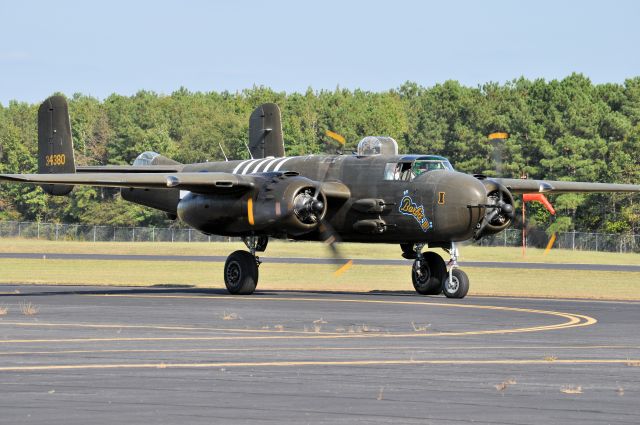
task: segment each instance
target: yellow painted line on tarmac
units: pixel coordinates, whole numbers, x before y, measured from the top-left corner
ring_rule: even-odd
[[[446,336],[467,336],[534,332],[563,329],[593,325],[598,321],[590,316],[561,312],[510,307],[466,304],[458,304],[406,301],[349,299],[332,299],[277,297],[247,297],[213,296],[161,295],[99,295],[89,294],[84,296],[143,298],[200,299],[217,299],[251,301],[276,301],[285,302],[289,301],[376,304],[399,305],[407,305],[423,307],[438,307],[485,310],[501,311],[534,314],[560,317],[567,321],[555,324],[528,327],[451,332],[413,333],[383,333],[379,332],[361,333],[321,333],[310,335],[303,333],[291,335],[291,331],[277,330],[259,330],[272,334],[256,336],[205,336],[141,337],[80,338],[36,339],[10,339],[0,340],[0,344],[35,343],[98,342],[131,341],[203,341],[226,340],[269,340],[290,339],[294,338],[299,340],[316,339],[388,338],[412,338]],[[146,328],[164,329],[171,328],[163,325],[125,325],[109,324],[103,326],[111,328],[142,326]],[[27,323],[31,326],[58,326],[54,323],[30,322],[18,322]],[[97,327],[102,325],[80,324],[78,326]],[[67,326],[67,323],[59,326]]]
[[[175,331],[206,331],[227,332],[250,333],[271,333],[273,332],[295,334],[308,334],[309,332],[290,330],[262,329],[234,328],[199,327],[189,326],[159,325],[137,325],[115,324],[68,323],[46,322],[10,322],[0,321],[0,326],[5,325],[9,325],[21,327],[65,327],[80,328],[103,329],[145,329]],[[323,332],[323,334],[340,334],[336,332]]]
[[[481,360],[450,360],[434,359],[426,360],[404,359],[394,360],[363,360],[341,361],[285,361],[229,362],[183,363],[131,363],[109,364],[76,364],[17,366],[0,367],[0,372],[58,371],[63,370],[89,370],[128,369],[163,369],[210,368],[270,367],[334,366],[373,366],[396,365],[552,365],[556,366],[567,365],[626,364],[640,362],[640,359],[559,359],[551,361],[542,359],[503,359]]]
[[[594,345],[592,346],[441,346],[437,347],[417,346],[377,346],[355,347],[331,347],[321,346],[299,347],[266,347],[244,348],[193,348],[145,349],[141,348],[131,349],[104,349],[82,350],[14,351],[0,351],[0,356],[25,355],[51,355],[82,354],[119,353],[198,353],[221,352],[267,352],[334,351],[413,351],[459,351],[482,350],[538,350],[544,353],[551,351],[568,350],[587,350],[610,349],[620,350],[625,349],[640,349],[640,345]]]
[[[90,294],[85,296],[102,297],[152,298],[195,299],[216,299],[250,301],[279,301],[284,302],[291,301],[312,302],[321,303],[325,302],[334,303],[384,304],[389,305],[409,305],[423,307],[438,307],[472,309],[502,311],[557,316],[568,320],[559,324],[534,327],[462,332],[450,332],[432,333],[428,335],[474,335],[531,332],[535,331],[587,326],[597,323],[596,319],[590,316],[554,311],[498,306],[428,302],[381,300],[349,299],[330,299],[282,297],[264,297],[260,296],[250,297],[216,296],[205,295],[201,296],[183,295],[145,295],[111,294],[100,295]]]

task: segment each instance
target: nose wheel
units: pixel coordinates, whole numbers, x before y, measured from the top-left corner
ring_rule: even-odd
[[[469,278],[465,272],[458,268],[454,268],[446,277],[443,283],[442,287],[442,291],[446,297],[451,298],[464,298],[468,292],[469,288]]]

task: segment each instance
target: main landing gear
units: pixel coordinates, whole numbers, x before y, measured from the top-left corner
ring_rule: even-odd
[[[265,236],[251,236],[242,239],[250,252],[239,250],[234,252],[227,257],[224,268],[224,278],[226,287],[229,293],[236,295],[248,295],[254,292],[258,282],[259,272],[258,268],[261,263],[255,252],[264,252],[269,239]]]
[[[450,261],[446,264],[441,256],[433,252],[428,252],[422,253],[425,244],[415,244],[415,246],[407,244],[402,244],[403,253],[403,257],[410,259],[414,259],[412,270],[412,279],[415,290],[422,295],[437,295],[442,293],[449,298],[463,298],[467,295],[469,288],[469,279],[465,272],[458,268],[457,260],[458,258],[458,251],[455,243],[451,243],[451,248],[447,251],[451,257]]]

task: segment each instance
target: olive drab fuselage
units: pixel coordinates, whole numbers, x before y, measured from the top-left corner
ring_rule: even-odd
[[[188,224],[206,233],[232,236],[263,235],[304,240],[320,240],[319,231],[311,227],[298,230],[287,225],[293,210],[291,198],[285,189],[315,182],[339,182],[349,190],[344,196],[334,196],[323,191],[323,201],[327,204],[325,218],[344,241],[392,243],[422,242],[433,243],[469,240],[485,213],[486,187],[475,177],[450,170],[437,170],[425,172],[411,179],[404,180],[390,178],[388,174],[389,164],[409,162],[418,156],[364,156],[348,155],[318,156],[304,156],[207,163],[184,165],[181,172],[224,172],[257,177],[253,190],[216,194],[196,193],[173,190],[155,190],[123,189],[124,199],[156,207],[175,214]]]

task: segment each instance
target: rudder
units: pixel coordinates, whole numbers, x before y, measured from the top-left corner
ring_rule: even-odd
[[[63,96],[52,96],[44,101],[41,105],[38,112],[38,173],[44,174],[76,173],[75,166],[73,146],[67,102]],[[47,193],[53,195],[67,195],[73,189],[73,185],[42,185],[43,190]]]
[[[282,129],[280,109],[276,104],[271,103],[267,103],[261,105],[254,110],[250,117],[249,124],[249,148],[252,158],[280,157],[284,157],[284,145]]]

